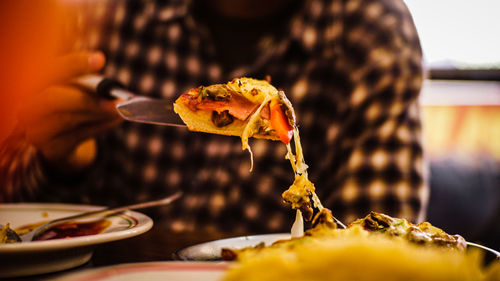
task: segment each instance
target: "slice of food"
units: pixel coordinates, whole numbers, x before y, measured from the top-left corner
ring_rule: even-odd
[[[293,109],[283,92],[279,91],[267,81],[248,78],[236,78],[225,84],[218,84],[207,86],[202,86],[190,90],[178,98],[174,105],[174,110],[181,118],[189,130],[217,134],[238,136],[242,138],[243,149],[248,149],[248,139],[251,137],[275,140],[281,140],[286,143],[290,142],[292,129],[295,125],[295,117]]]

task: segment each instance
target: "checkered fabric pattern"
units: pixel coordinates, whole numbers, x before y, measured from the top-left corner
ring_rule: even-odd
[[[421,52],[417,34],[406,6],[399,0],[310,0],[294,13],[281,37],[263,36],[253,51],[250,63],[226,71],[215,57],[215,45],[208,31],[192,16],[190,3],[182,1],[114,1],[86,2],[77,20],[85,29],[84,36],[75,49],[102,49],[107,56],[106,76],[116,78],[136,93],[172,101],[192,87],[226,82],[235,77],[245,76],[263,79],[268,74],[272,79],[272,84],[285,91],[295,108],[310,179],[315,183],[319,197],[335,216],[348,223],[372,210],[415,221],[423,219],[428,195],[424,174],[417,98],[422,83]],[[285,158],[286,148],[282,143],[263,140],[250,140],[255,159],[254,171],[249,173],[250,161],[248,153],[242,152],[240,138],[189,132],[185,129],[127,123],[99,137],[99,155],[95,165],[87,173],[76,179],[62,179],[52,175],[39,176],[39,184],[25,182],[13,162],[3,161],[1,168],[11,188],[3,192],[4,200],[36,200],[101,204],[121,204],[157,198],[183,189],[185,195],[173,205],[157,209],[151,213],[155,218],[168,220],[173,231],[188,231],[202,228],[255,233],[288,231],[295,214],[281,199],[281,194],[293,182],[293,171]],[[37,155],[30,147],[32,157],[25,156],[24,161],[36,161]]]

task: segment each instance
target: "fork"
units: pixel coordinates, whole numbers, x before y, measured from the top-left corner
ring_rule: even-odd
[[[124,212],[124,211],[141,209],[168,204],[179,198],[183,192],[179,191],[172,195],[158,200],[151,201],[118,207],[112,208],[105,208],[101,210],[92,211],[79,214],[71,216],[60,218],[52,220],[42,225],[27,233],[20,236],[23,242],[32,241],[42,233],[54,226],[65,222],[85,218],[95,217],[99,216],[104,217]]]

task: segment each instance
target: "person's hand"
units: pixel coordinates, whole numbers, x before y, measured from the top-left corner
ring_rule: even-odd
[[[53,67],[49,70],[45,76],[46,87],[38,93],[31,96],[21,107],[18,115],[19,123],[24,130],[27,140],[37,147],[48,162],[60,167],[73,168],[66,165],[81,166],[78,157],[86,164],[90,164],[95,157],[94,142],[84,142],[93,138],[97,135],[119,124],[122,119],[118,115],[114,107],[115,102],[99,98],[83,90],[65,83],[78,76],[100,70],[105,65],[105,56],[99,52],[92,53],[76,53],[67,55],[56,60]],[[77,149],[80,144],[85,144],[83,154],[81,149]]]

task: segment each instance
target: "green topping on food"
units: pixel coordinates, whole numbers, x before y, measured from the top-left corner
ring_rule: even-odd
[[[198,89],[198,93],[200,97],[201,95],[201,98],[205,98],[209,96],[205,87],[201,86]]]

